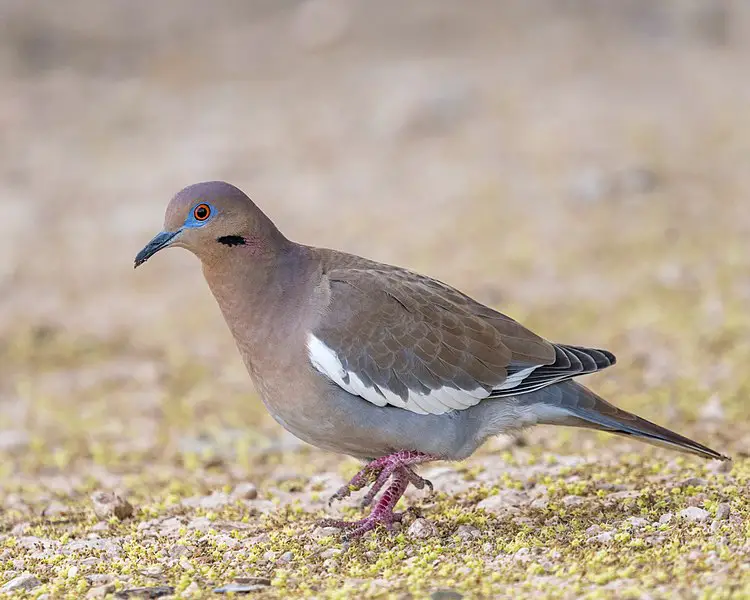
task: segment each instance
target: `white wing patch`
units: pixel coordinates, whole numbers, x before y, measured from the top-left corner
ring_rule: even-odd
[[[538,368],[538,366],[534,366],[518,371],[508,376],[500,385],[495,387],[494,390],[504,390],[513,389],[525,380],[532,372]]]
[[[477,404],[490,394],[480,386],[472,390],[460,390],[455,388],[445,387],[433,390],[426,394],[410,389],[406,401],[385,387],[365,385],[355,372],[345,370],[335,351],[310,332],[307,341],[308,356],[315,369],[332,380],[343,389],[350,393],[361,397],[378,406],[390,405],[406,409],[419,414],[430,414],[439,415],[454,410],[461,410]]]

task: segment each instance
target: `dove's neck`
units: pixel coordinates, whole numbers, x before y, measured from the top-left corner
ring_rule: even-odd
[[[317,269],[316,261],[308,248],[288,241],[278,252],[268,253],[254,252],[252,246],[238,246],[227,260],[203,266],[204,275],[247,366],[254,375],[264,362],[281,363],[286,362],[286,358],[298,350],[296,346],[304,345],[308,315],[307,302]]]

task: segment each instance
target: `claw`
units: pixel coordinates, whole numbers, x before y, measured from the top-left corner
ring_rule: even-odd
[[[401,451],[371,461],[353,477],[351,481],[333,494],[329,500],[329,507],[334,501],[343,499],[371,484],[361,503],[363,507],[369,506],[391,477],[391,483],[385,490],[369,516],[357,521],[349,521],[325,519],[317,523],[323,527],[334,527],[345,530],[344,539],[357,538],[381,525],[390,531],[395,523],[400,521],[405,513],[395,513],[393,509],[410,483],[418,489],[428,488],[432,493],[433,485],[430,481],[419,476],[410,466],[438,458],[438,457],[411,451]]]

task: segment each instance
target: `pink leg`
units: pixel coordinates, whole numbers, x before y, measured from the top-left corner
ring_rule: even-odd
[[[351,530],[344,536],[348,539],[358,538],[381,524],[391,531],[394,522],[400,521],[403,513],[394,513],[393,509],[409,484],[409,478],[403,469],[397,469],[393,474],[393,480],[390,486],[386,489],[368,517],[354,522],[334,520],[325,520],[321,522],[321,526],[331,526]]]
[[[360,505],[363,509],[371,504],[377,494],[391,475],[391,471],[383,469],[362,500]],[[404,466],[400,468],[407,477],[408,481],[413,484],[416,488],[422,490],[426,485],[432,492],[433,486],[431,482],[421,477],[408,466]]]
[[[391,474],[399,467],[407,467],[409,479],[419,490],[426,485],[432,489],[431,483],[415,474],[409,466],[440,459],[439,457],[415,451],[399,451],[392,454],[381,457],[370,462],[353,477],[347,485],[341,487],[329,500],[329,505],[335,501],[348,497],[354,491],[358,491],[374,481],[374,492],[368,493],[369,499],[365,505],[369,504]]]
[[[352,522],[333,520],[324,520],[320,525],[352,529],[348,534],[347,538],[358,537],[371,530],[379,524],[384,524],[389,531],[394,523],[401,519],[402,513],[394,513],[393,509],[410,483],[421,489],[427,486],[432,490],[432,484],[415,473],[410,466],[439,459],[439,457],[412,451],[402,451],[373,460],[362,469],[350,482],[335,493],[329,502],[349,496],[351,492],[359,490],[372,482],[372,486],[362,501],[363,506],[369,505],[388,480],[393,477],[391,485],[386,489],[368,517],[361,520]]]

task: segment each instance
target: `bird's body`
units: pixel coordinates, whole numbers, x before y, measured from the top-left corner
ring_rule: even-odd
[[[392,508],[410,481],[420,487],[427,484],[411,470],[411,465],[438,459],[454,460],[468,457],[490,437],[541,423],[590,427],[623,434],[711,458],[725,458],[702,445],[613,406],[571,379],[613,365],[616,358],[607,351],[550,343],[508,317],[443,283],[408,270],[340,252],[301,245],[286,239],[271,222],[239,189],[219,181],[187,187],[169,203],[164,231],[135,259],[138,265],[167,244],[187,247],[201,259],[205,276],[264,404],[279,423],[299,438],[322,449],[373,461],[351,484],[357,490],[377,476],[369,501],[391,475],[393,479],[368,519],[358,523],[357,534],[393,520]]]

